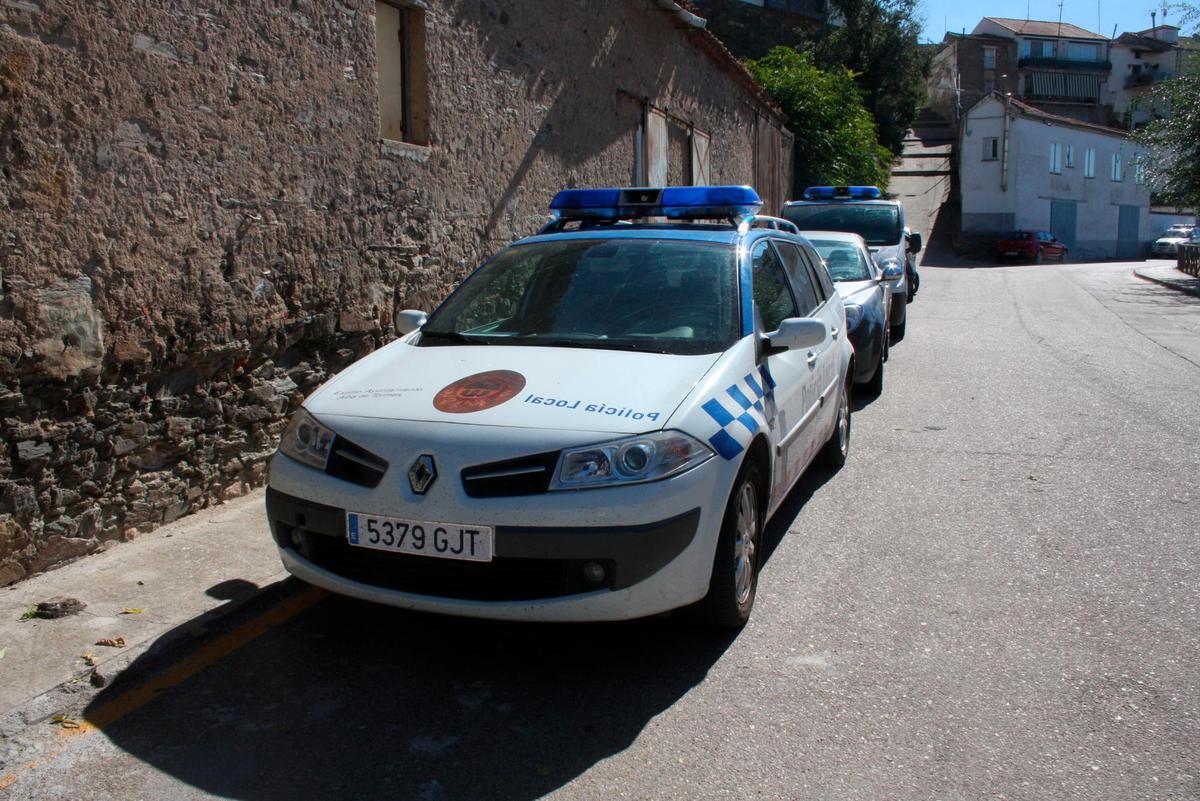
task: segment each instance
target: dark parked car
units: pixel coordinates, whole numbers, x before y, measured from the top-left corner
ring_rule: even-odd
[[[893,291],[894,284],[904,279],[903,266],[892,262],[886,270],[881,270],[870,254],[866,242],[856,233],[821,231],[801,231],[816,249],[823,260],[842,300],[846,311],[846,326],[856,354],[854,384],[862,386],[868,396],[878,396],[883,390],[884,363],[889,356],[891,305],[895,303],[905,304],[906,299],[902,293]]]
[[[995,254],[998,259],[1020,259],[1040,264],[1047,259],[1065,260],[1068,250],[1067,246],[1058,240],[1049,231],[1031,230],[1022,230],[1009,233],[1000,238],[995,247]]]

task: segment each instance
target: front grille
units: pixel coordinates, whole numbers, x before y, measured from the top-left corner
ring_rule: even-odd
[[[471,497],[507,497],[540,494],[546,492],[559,458],[559,450],[524,457],[468,467],[462,470],[461,477],[465,492]]]
[[[343,539],[303,531],[299,552],[311,562],[342,577],[381,588],[440,597],[485,601],[531,600],[558,597],[602,589],[582,580],[583,560],[513,558],[496,557],[490,562],[471,562],[393,553],[352,546]],[[606,568],[609,589],[615,572],[615,563],[609,560],[597,560]]]
[[[332,445],[331,452],[326,464],[325,472],[329,475],[371,488],[378,486],[388,468],[388,462],[340,436],[336,436]]]

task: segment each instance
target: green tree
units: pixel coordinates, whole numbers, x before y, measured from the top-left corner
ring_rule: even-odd
[[[813,47],[816,65],[827,71],[839,65],[851,70],[864,94],[864,104],[874,117],[882,144],[897,155],[901,152],[905,135],[925,97],[925,87],[929,69],[929,55],[919,47],[920,22],[917,18],[918,0],[831,0],[831,17],[841,24],[828,23]]]
[[[863,104],[862,95],[851,72],[841,66],[825,72],[815,67],[811,55],[779,45],[761,59],[747,62],[750,72],[787,115],[794,135],[794,191],[798,193],[811,184],[866,184],[886,188],[890,176],[891,152],[880,145],[874,120]]]
[[[1135,134],[1135,141],[1144,148],[1138,166],[1148,184],[1161,202],[1182,207],[1200,209],[1200,67],[1200,57],[1191,54],[1178,77],[1155,86],[1151,91],[1152,107],[1169,109],[1169,116],[1152,121]],[[1200,7],[1185,4],[1178,6],[1182,20],[1195,25],[1200,22]]]

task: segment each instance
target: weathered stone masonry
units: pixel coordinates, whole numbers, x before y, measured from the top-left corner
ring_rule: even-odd
[[[449,0],[425,3],[429,146],[386,143],[379,140],[373,0],[0,0],[0,468],[0,585],[259,486],[287,414],[328,375],[389,339],[396,309],[430,307],[493,249],[539,225],[552,192],[564,186],[628,184],[636,179],[635,143],[644,100],[711,133],[711,181],[752,183],[757,127],[782,123],[707,34],[687,25],[669,4],[648,0]]]

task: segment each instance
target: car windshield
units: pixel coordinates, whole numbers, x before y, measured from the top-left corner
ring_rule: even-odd
[[[1162,235],[1166,237],[1187,237],[1191,235],[1193,230],[1191,227],[1183,226],[1172,226]]]
[[[1011,232],[1003,236],[1002,239],[1007,240],[1028,240],[1031,235],[1029,232],[1023,231],[1017,231],[1015,232]]]
[[[806,203],[784,207],[784,217],[798,225],[801,230],[817,230],[836,231],[859,234],[870,245],[879,246],[896,244],[901,240],[901,232],[899,209],[895,204],[841,203],[824,204]]]
[[[492,344],[622,349],[677,354],[711,353],[724,350],[739,338],[740,323],[736,276],[736,251],[734,245],[670,239],[573,239],[516,245],[503,251],[464,282],[431,317],[423,329],[419,345]]]
[[[815,247],[825,262],[831,278],[835,281],[863,281],[872,278],[870,268],[862,251],[851,242],[831,240],[810,239],[811,244]]]

